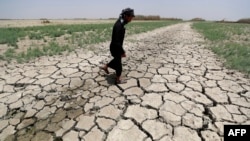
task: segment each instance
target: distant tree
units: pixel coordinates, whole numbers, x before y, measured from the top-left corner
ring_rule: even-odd
[[[194,18],[189,21],[207,21],[204,19],[200,18],[196,17],[198,18]]]
[[[250,24],[250,18],[244,18],[246,19],[241,19],[236,22],[238,23],[246,23]]]
[[[136,15],[134,19],[135,20],[161,20],[161,17],[157,15],[147,15],[149,16],[141,15]]]

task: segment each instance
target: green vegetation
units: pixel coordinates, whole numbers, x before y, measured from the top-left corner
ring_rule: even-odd
[[[31,59],[42,56],[46,56],[46,55],[50,56],[60,54],[65,51],[71,51],[78,47],[86,47],[86,45],[99,43],[111,40],[111,36],[113,23],[103,23],[99,24],[86,24],[64,25],[55,25],[39,26],[20,28],[0,28],[0,44],[8,44],[9,48],[4,54],[0,54],[0,59],[6,60],[11,61],[9,60],[15,59],[19,62],[29,61]],[[158,28],[164,26],[177,23],[179,21],[165,21],[143,21],[133,22],[127,25],[127,35],[136,34],[144,32]],[[16,50],[24,48],[17,43],[20,42],[27,38],[31,41],[41,41],[44,43],[32,43],[32,45],[28,47],[26,52],[21,52]]]
[[[158,21],[144,22],[146,21],[140,22],[133,22],[127,25],[128,33],[128,35],[142,33],[142,32],[146,32],[151,30],[155,30],[154,29],[166,26],[178,23],[179,22],[181,21],[169,21],[165,20],[167,21]]]
[[[249,75],[250,73],[250,26],[249,24],[229,23],[223,23],[203,22],[198,22],[193,24],[193,27],[203,34],[207,40],[211,41],[210,48],[217,54],[222,57],[226,60],[226,66],[231,68],[234,69],[245,72]]]

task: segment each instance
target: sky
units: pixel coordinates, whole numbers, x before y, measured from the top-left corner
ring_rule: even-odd
[[[208,20],[228,20],[235,21],[244,18],[250,18],[250,0],[0,0],[0,19],[38,19],[42,18],[55,19],[66,19],[81,18],[96,19],[117,18],[119,15],[122,9],[129,7],[135,10],[135,15],[158,15],[162,17],[169,18],[180,18],[186,20],[199,17]]]

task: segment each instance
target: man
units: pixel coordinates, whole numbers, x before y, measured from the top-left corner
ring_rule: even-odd
[[[102,67],[99,67],[103,70],[108,74],[109,74],[108,68],[111,68],[115,70],[116,72],[116,84],[126,83],[126,81],[121,79],[122,69],[122,57],[126,57],[126,54],[123,48],[123,44],[125,33],[125,25],[132,21],[133,17],[135,17],[134,12],[134,10],[130,8],[127,8],[123,10],[122,11],[119,18],[116,22],[113,27],[111,44],[110,45],[110,50],[111,54],[114,58],[109,63]]]

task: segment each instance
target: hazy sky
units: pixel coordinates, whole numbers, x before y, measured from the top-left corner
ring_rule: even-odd
[[[197,17],[203,18],[207,20],[220,20],[224,19],[229,20],[237,20],[243,18],[250,18],[250,0],[0,0],[0,19],[35,19],[46,18],[51,19],[74,18],[90,18],[94,19],[99,18],[117,18],[123,8],[129,7],[134,9],[136,15],[158,15],[162,17],[181,18],[187,20]]]

